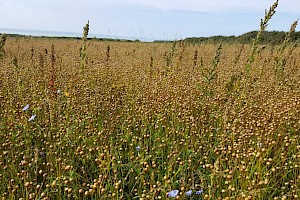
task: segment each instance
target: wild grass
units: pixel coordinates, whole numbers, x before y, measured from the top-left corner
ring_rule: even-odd
[[[0,59],[2,59],[4,55],[5,51],[4,53],[4,47],[6,40],[6,36],[3,34],[1,34],[0,47]]]
[[[299,68],[300,48],[287,42],[274,51],[272,46],[262,47],[256,44],[259,50],[253,54],[253,46],[237,44],[231,45],[225,43],[221,45],[207,44],[190,45],[179,41],[175,43],[143,43],[109,42],[86,40],[85,58],[82,57],[82,42],[75,40],[39,39],[24,38],[7,38],[5,44],[5,53],[1,61],[0,80],[0,196],[4,199],[164,199],[172,198],[187,199],[299,199],[300,175],[300,72]],[[284,74],[279,80],[276,68],[279,58],[284,61]],[[245,68],[252,53],[255,57],[251,62],[251,67],[245,76]]]

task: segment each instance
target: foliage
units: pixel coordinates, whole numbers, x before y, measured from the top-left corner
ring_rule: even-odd
[[[218,36],[204,37],[200,37],[186,38],[185,41],[189,43],[203,43],[218,44],[221,40],[223,43],[227,43],[231,44],[236,43],[247,44],[251,44],[258,33],[258,31],[253,31],[237,36]],[[284,41],[285,35],[286,33],[282,31],[265,31],[260,40],[258,44],[263,45],[269,44],[270,45],[276,45],[280,44]],[[300,31],[296,32],[295,32],[291,38],[290,43],[295,42],[300,39]]]

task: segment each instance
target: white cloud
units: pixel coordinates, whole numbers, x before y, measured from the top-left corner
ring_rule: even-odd
[[[244,12],[254,12],[252,11],[262,12],[267,9],[273,4],[275,0],[100,0],[88,0],[84,1],[80,0],[14,0],[16,1],[1,0],[0,5],[2,4],[4,8],[5,7],[13,5],[23,4],[25,6],[42,6],[55,5],[60,6],[65,8],[80,7],[111,6],[116,6],[121,7],[125,5],[130,6],[137,6],[153,8],[165,11],[180,10],[190,11],[209,12],[237,12],[235,11]],[[300,13],[300,0],[280,0],[278,9],[276,10],[280,11]]]
[[[153,8],[167,11],[174,10],[198,11],[203,12],[224,12],[238,11],[242,12],[255,11],[262,11],[269,8],[275,1],[273,0],[102,0],[101,3],[108,5],[127,5],[144,6]],[[278,10],[289,12],[299,12],[300,5],[300,1],[292,0],[280,0]],[[90,0],[95,3],[95,0]]]
[[[139,35],[142,29],[148,35],[161,35],[171,37],[179,35],[183,37],[187,35],[201,35],[232,34],[241,33],[252,30],[259,27],[259,19],[263,17],[265,8],[266,10],[273,4],[275,0],[84,0],[0,0],[0,7],[4,9],[0,13],[0,18],[7,19],[1,22],[0,28],[8,28],[50,30],[57,30],[71,32],[81,32],[84,25],[89,18],[91,25],[91,32],[100,33],[107,33],[107,30],[114,34],[123,35]],[[300,16],[300,0],[279,0],[278,12],[270,22],[269,30],[288,30],[291,23]],[[204,25],[199,28],[194,25],[197,23]]]

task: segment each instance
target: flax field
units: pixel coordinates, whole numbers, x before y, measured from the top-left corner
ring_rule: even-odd
[[[41,199],[173,199],[300,199],[300,48],[295,44],[288,43],[288,39],[293,31],[292,27],[284,42],[280,45],[238,44],[192,44],[181,41],[166,43],[121,42],[108,41],[20,37],[14,38],[2,36],[0,67],[0,198],[24,200]]]

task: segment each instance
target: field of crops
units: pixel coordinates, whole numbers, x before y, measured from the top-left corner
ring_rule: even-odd
[[[83,52],[82,41],[69,39],[27,38],[7,38],[1,51],[0,66],[0,195],[3,199],[166,199],[300,199],[300,49],[289,43],[276,46],[267,46],[234,44],[190,44],[179,41],[170,43],[115,42],[88,40]]]

